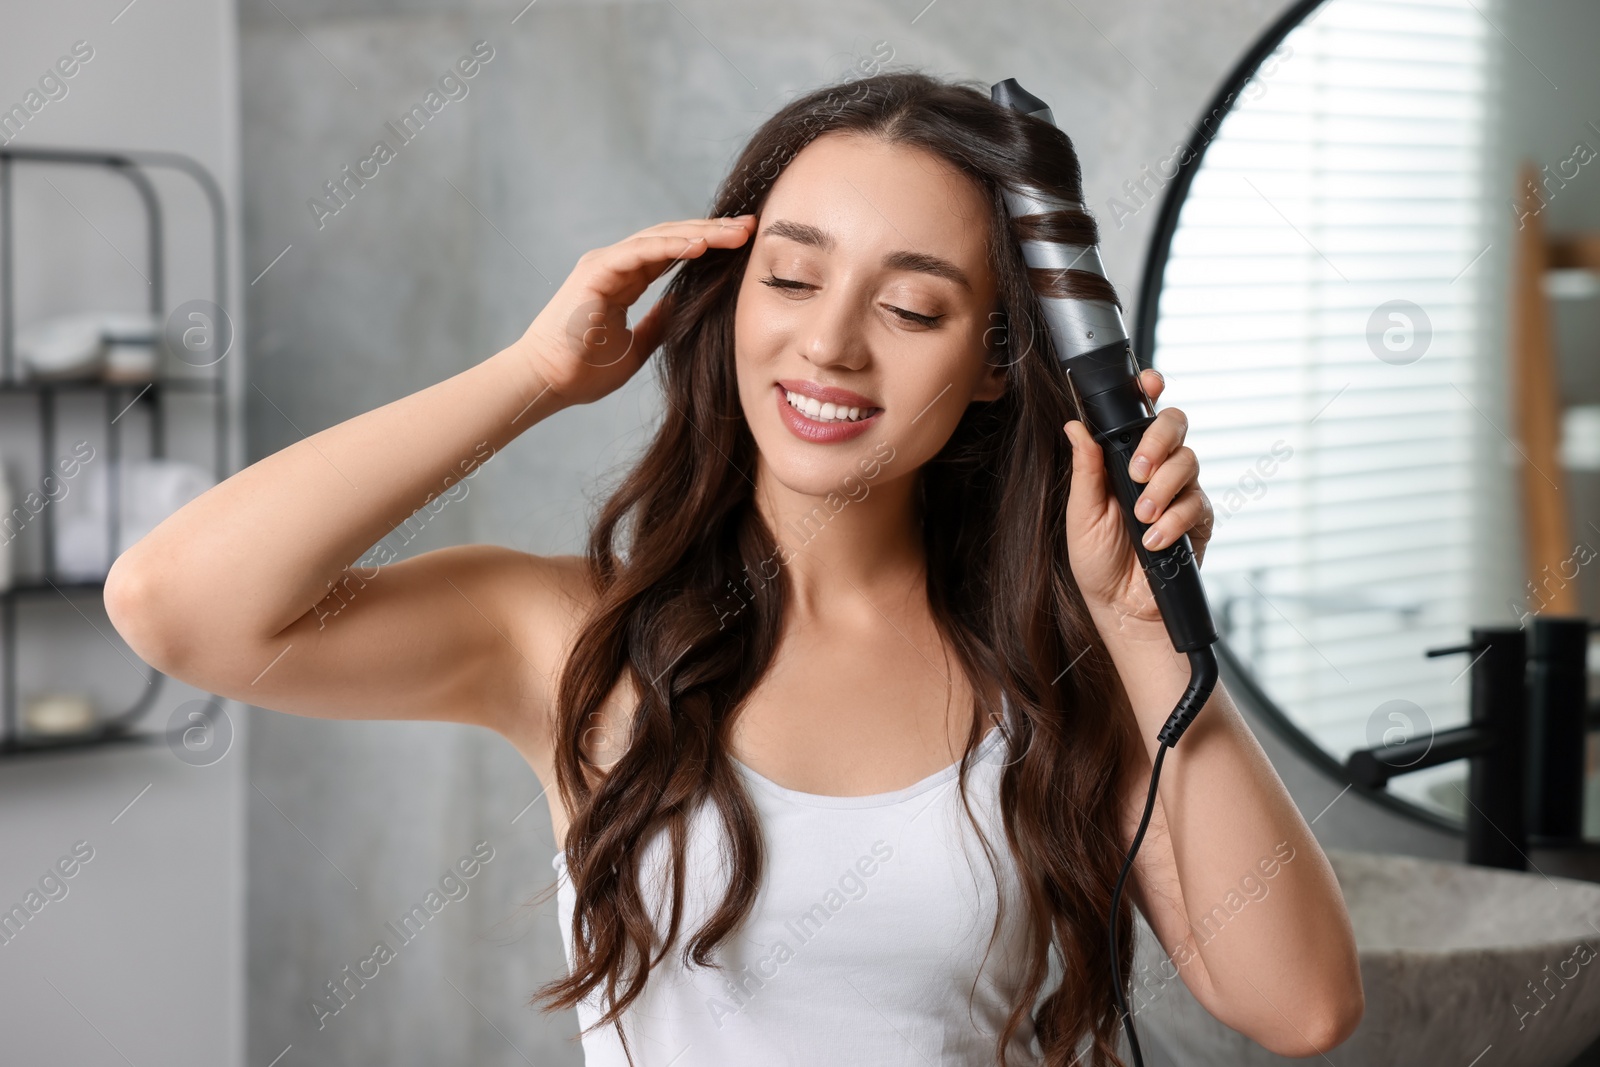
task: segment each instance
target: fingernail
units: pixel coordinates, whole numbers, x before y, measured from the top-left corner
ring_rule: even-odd
[[[1149,522],[1153,516],[1156,507],[1151,499],[1141,497],[1136,505],[1135,514],[1142,521]]]
[[[1142,542],[1146,548],[1154,549],[1160,546],[1158,544],[1161,539],[1161,535],[1159,529],[1155,527],[1151,527],[1142,538]]]
[[[1132,477],[1142,480],[1146,477],[1149,471],[1149,461],[1142,455],[1136,455],[1129,465],[1129,472]]]

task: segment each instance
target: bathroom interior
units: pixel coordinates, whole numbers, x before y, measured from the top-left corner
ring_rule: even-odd
[[[1184,408],[1217,524],[1201,573],[1220,628],[1223,680],[1336,869],[1360,946],[1367,1012],[1354,1036],[1322,1057],[1334,1065],[1600,1065],[1600,703],[1600,253],[1600,9],[1582,0],[1103,0],[779,4],[761,0],[95,0],[73,5],[13,5],[0,45],[0,1063],[233,1067],[582,1064],[575,1015],[531,1008],[530,992],[565,969],[553,901],[534,903],[556,849],[540,784],[515,750],[488,731],[458,724],[304,719],[212,698],[141,663],[107,622],[101,583],[115,555],[219,479],[307,435],[463,370],[517,338],[581,253],[663,220],[698,217],[743,139],[781,104],[816,85],[908,66],[988,84],[1012,76],[1047,101],[1081,156],[1086,198],[1140,358],[1166,375],[1168,403]],[[400,556],[476,541],[550,554],[580,551],[598,490],[646,441],[660,395],[644,373],[610,397],[534,427],[482,466],[466,492],[390,535]],[[1286,1063],[1208,1016],[1141,927],[1130,998],[1150,1065]],[[470,855],[476,872],[392,967],[333,1012],[315,1006],[380,932]],[[1271,884],[1255,881],[1205,928],[1216,937]],[[397,138],[392,125],[428,99],[426,124]]]

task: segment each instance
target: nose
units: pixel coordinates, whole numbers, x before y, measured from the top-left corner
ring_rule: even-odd
[[[862,298],[851,292],[847,286],[840,285],[821,290],[806,304],[809,315],[802,333],[801,353],[813,366],[855,370],[863,369],[870,359],[862,318],[867,312]]]

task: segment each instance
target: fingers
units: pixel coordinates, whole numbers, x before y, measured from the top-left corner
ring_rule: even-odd
[[[1140,373],[1140,383],[1144,391],[1151,401],[1156,400],[1164,389],[1164,378],[1161,373],[1153,368],[1147,368]]]
[[[1208,533],[1212,522],[1210,502],[1198,486],[1198,459],[1192,449],[1181,446],[1159,466],[1136,502],[1135,515],[1149,526],[1143,541],[1145,547],[1154,550],[1166,547],[1197,526]],[[1068,503],[1092,504],[1101,500],[1106,491],[1103,452],[1080,420],[1071,420],[1064,426],[1072,444],[1072,493]]]
[[[749,237],[749,228],[737,225],[707,226],[699,232],[666,233],[656,235],[631,237],[620,243],[597,251],[594,266],[621,277],[631,275],[646,267],[651,267],[656,275],[678,260],[698,257],[710,247],[731,248],[742,244]]]
[[[683,234],[691,236],[707,231],[730,226],[746,230],[750,229],[758,216],[751,214],[739,216],[725,216],[667,221],[653,225],[637,232],[632,237],[656,236],[666,234]]]
[[[652,282],[679,260],[696,258],[710,248],[732,248],[743,244],[753,232],[756,216],[733,217],[663,223],[639,232],[615,244],[586,253],[579,262],[588,261],[597,273],[596,283],[604,289],[633,300]]]
[[[1075,419],[1067,422],[1064,427],[1071,443],[1072,477],[1069,507],[1075,502],[1082,504],[1092,504],[1099,501],[1105,492],[1105,473],[1103,452],[1083,423]]]
[[[1160,467],[1164,460],[1182,445],[1186,435],[1188,424],[1186,415],[1179,408],[1167,408],[1157,413],[1155,420],[1146,430],[1129,464],[1129,474],[1136,483],[1146,481],[1152,471]]]
[[[706,247],[732,247],[744,242],[753,232],[757,217],[753,215],[732,217],[719,217],[668,222],[649,227],[610,247],[623,248],[641,241],[677,238],[686,246],[698,244],[701,252]]]
[[[1150,527],[1143,540],[1145,547],[1155,550],[1172,543],[1199,521],[1208,506],[1198,486],[1198,460],[1191,449],[1182,447],[1157,469],[1135,504],[1135,516]]]
[[[1189,485],[1163,514],[1159,522],[1148,530],[1144,539],[1145,547],[1154,552],[1172,544],[1185,534],[1191,535],[1196,563],[1201,561],[1213,527],[1214,515],[1208,498],[1197,485]]]

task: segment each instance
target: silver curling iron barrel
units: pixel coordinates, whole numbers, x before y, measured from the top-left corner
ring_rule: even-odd
[[[1174,648],[1188,655],[1190,682],[1159,732],[1144,811],[1111,895],[1108,936],[1114,997],[1135,1067],[1143,1067],[1142,1055],[1121,976],[1117,929],[1123,890],[1152,815],[1163,760],[1205,704],[1217,682],[1218,666],[1213,645],[1218,638],[1188,534],[1165,548],[1151,553],[1140,542],[1148,526],[1136,518],[1133,508],[1143,487],[1128,474],[1128,464],[1155,413],[1138,380],[1139,370],[1119,309],[1112,302],[1039,296],[1056,355],[1064,367],[1084,421],[1102,450],[1110,482],[1122,508],[1126,526]],[[1106,277],[1097,247],[1025,239],[1019,243],[1028,268],[1051,270],[1082,270]],[[1017,217],[1083,209],[1083,204],[1062,202],[1037,189],[1002,189],[1009,216]],[[991,86],[991,101],[1056,126],[1049,107],[1010,78]]]
[[[1162,741],[1173,745],[1209,695],[1216,678],[1215,656],[1209,648],[1218,638],[1188,534],[1156,552],[1145,548],[1141,540],[1149,526],[1135,517],[1134,506],[1144,486],[1130,477],[1127,467],[1147,427],[1155,420],[1154,411],[1138,380],[1139,369],[1119,310],[1112,302],[1039,297],[1058,358],[1066,371],[1087,427],[1102,448],[1109,479],[1122,510],[1132,541],[1174,649],[1189,654],[1202,688],[1186,694],[1162,733]],[[1045,241],[1022,241],[1021,248],[1028,267],[1056,270],[1075,269],[1106,276],[1097,245],[1077,246]],[[1058,200],[1037,189],[1003,189],[1009,213],[1014,217],[1082,209],[1082,204]],[[992,101],[1055,126],[1049,107],[1010,78],[991,87]]]

